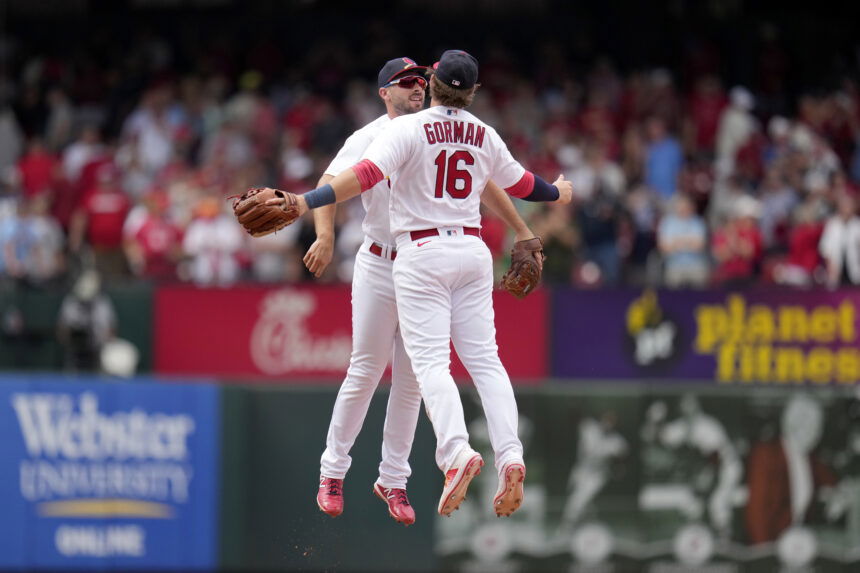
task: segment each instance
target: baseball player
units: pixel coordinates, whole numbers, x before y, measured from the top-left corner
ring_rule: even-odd
[[[365,151],[361,161],[322,186],[297,197],[274,197],[266,203],[286,208],[286,199],[293,203],[299,216],[311,209],[343,201],[374,187],[388,175],[391,181],[390,206],[390,228],[398,254],[392,265],[400,331],[437,438],[436,462],[446,477],[438,508],[440,515],[450,515],[464,499],[469,484],[483,465],[482,457],[469,446],[463,411],[456,385],[450,373],[449,344],[452,340],[478,391],[487,420],[500,483],[493,504],[497,515],[510,515],[522,502],[525,471],[522,446],[517,436],[517,406],[508,376],[497,355],[492,301],[492,257],[480,236],[479,198],[491,178],[510,195],[532,201],[571,202],[572,185],[561,176],[552,184],[524,169],[512,156],[495,130],[465,110],[474,97],[478,74],[478,61],[466,52],[451,49],[443,54],[430,81],[431,108],[391,120]]]
[[[406,494],[406,481],[411,472],[408,461],[421,403],[421,394],[399,332],[392,268],[397,252],[389,227],[389,181],[381,180],[363,194],[362,199],[366,212],[362,227],[366,238],[356,257],[352,291],[353,350],[347,374],[336,399],[322,457],[317,502],[322,511],[333,517],[343,512],[343,480],[352,462],[349,453],[360,430],[376,387],[390,357],[392,361],[392,385],[385,420],[379,476],[372,490],[387,504],[390,516],[407,526],[415,521],[415,514]],[[395,58],[385,63],[378,76],[379,95],[385,104],[387,113],[358,130],[347,140],[319,181],[320,187],[359,161],[368,146],[391,119],[420,111],[424,105],[427,69],[408,58]],[[332,259],[335,206],[329,205],[313,211],[317,238],[303,260],[310,271],[319,277]],[[515,230],[517,241],[533,237],[506,194],[491,183],[483,201]]]

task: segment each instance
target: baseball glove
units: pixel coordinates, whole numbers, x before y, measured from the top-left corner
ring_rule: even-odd
[[[545,257],[542,246],[542,240],[538,237],[516,242],[511,252],[511,265],[501,279],[501,287],[518,298],[523,298],[537,286],[541,278],[543,263]]]
[[[291,224],[297,220],[299,213],[297,198],[293,193],[269,188],[252,188],[240,196],[233,197],[233,209],[238,221],[252,237],[261,237],[279,230]],[[281,198],[286,200],[282,205],[266,205],[267,200],[274,198]]]

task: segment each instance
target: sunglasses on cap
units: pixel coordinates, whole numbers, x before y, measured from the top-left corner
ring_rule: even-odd
[[[417,83],[422,89],[426,89],[428,83],[425,77],[418,76],[405,76],[393,80],[382,87],[390,87],[394,85],[407,89],[412,89]]]

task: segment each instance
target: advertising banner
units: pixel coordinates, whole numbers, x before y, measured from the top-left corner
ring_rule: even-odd
[[[0,378],[0,504],[4,511],[0,524],[0,569],[23,570],[211,570],[217,566],[220,407],[217,387],[207,384],[118,383],[95,380],[85,382],[55,377],[25,379],[8,376]]]
[[[858,315],[860,293],[851,291],[751,291],[735,292],[711,291],[581,291],[559,290],[554,292],[552,374],[560,378],[616,379],[646,378],[661,381],[707,381],[727,384],[820,385],[856,384],[860,378],[860,352]]]
[[[349,285],[270,289],[259,287],[238,287],[231,289],[201,289],[181,286],[159,288],[155,298],[155,371],[174,375],[213,375],[260,379],[274,382],[319,380],[334,383],[342,379],[348,367],[351,350],[351,298]],[[547,355],[546,292],[538,291],[521,301],[501,292],[495,293],[497,337],[501,358],[512,378],[526,383],[540,380],[546,373]],[[452,367],[456,377],[465,378],[465,369],[455,360]]]

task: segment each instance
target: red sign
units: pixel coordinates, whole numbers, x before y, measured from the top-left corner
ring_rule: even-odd
[[[200,375],[261,379],[277,382],[309,380],[339,382],[346,372],[351,351],[351,324],[350,287],[346,285],[332,286],[303,286],[274,289],[262,287],[238,287],[230,289],[200,289],[188,286],[161,287],[155,293],[155,321],[154,364],[157,372],[167,374]],[[511,378],[520,383],[539,383],[547,371],[546,293],[539,290],[523,300],[517,300],[505,293],[495,293],[497,337],[501,358]],[[451,367],[456,378],[467,379],[467,373],[455,356]]]

